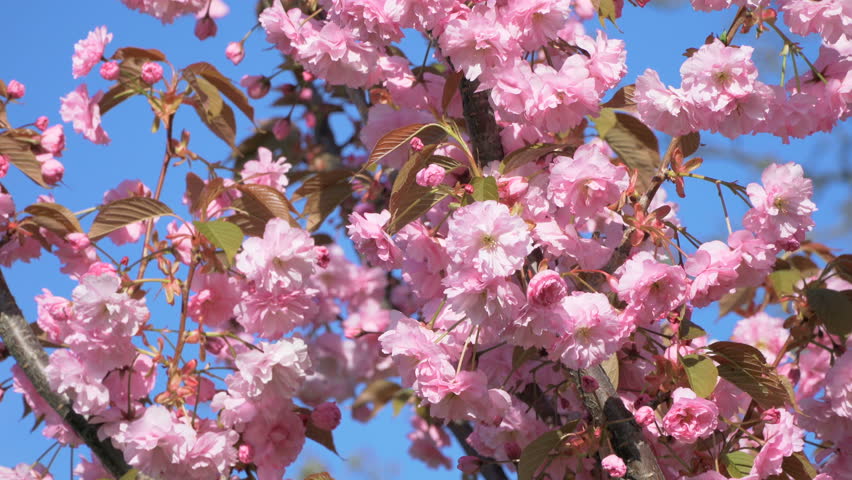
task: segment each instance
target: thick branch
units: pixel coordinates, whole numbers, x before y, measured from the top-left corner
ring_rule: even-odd
[[[474,449],[467,443],[466,439],[472,432],[471,426],[466,422],[463,423],[449,422],[448,427],[464,450],[467,455],[483,458],[484,463],[479,471],[486,480],[509,480],[501,465],[495,463],[490,459],[484,458]]]
[[[39,395],[59,414],[72,429],[89,447],[102,464],[116,479],[126,474],[130,469],[123,456],[110,442],[98,440],[97,426],[90,423],[81,415],[73,411],[70,400],[63,395],[59,395],[50,388],[45,371],[48,361],[48,356],[41,346],[18,306],[5,280],[2,271],[0,271],[0,336],[19,366],[27,376]]]
[[[476,159],[480,167],[491,161],[502,160],[504,155],[500,135],[500,128],[497,124],[489,102],[489,94],[488,90],[477,92],[479,84],[476,80],[472,81],[462,78],[460,86],[464,115]]]

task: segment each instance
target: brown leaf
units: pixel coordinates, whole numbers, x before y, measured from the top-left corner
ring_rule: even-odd
[[[516,150],[508,154],[502,161],[500,167],[500,173],[506,174],[528,163],[533,162],[544,156],[558,151],[567,148],[567,151],[561,153],[568,155],[572,155],[574,149],[565,145],[551,144],[532,144]]]
[[[852,301],[847,293],[852,291],[848,290],[844,292],[821,288],[805,290],[805,293],[808,303],[809,308],[815,313],[818,320],[825,326],[829,333],[843,337],[852,333]]]
[[[756,290],[754,287],[737,288],[734,292],[727,293],[719,300],[719,318],[723,317],[729,313],[735,311],[748,305],[753,300]]]
[[[190,209],[192,213],[199,216],[203,219],[207,219],[207,209],[212,202],[227,190],[224,184],[224,179],[219,177],[209,180],[207,183],[202,189],[198,196],[197,203],[192,203]]]
[[[777,372],[767,365],[764,357],[760,351],[749,345],[733,342],[722,341],[711,344],[708,348],[713,353],[709,356],[718,364],[718,372],[721,377],[727,380],[749,395],[761,408],[781,407],[791,401],[789,393]]]
[[[135,47],[124,47],[117,49],[110,59],[117,60],[123,60],[132,58],[143,59],[149,61],[165,61],[167,56],[157,49],[146,49]]]
[[[63,206],[55,203],[36,203],[25,208],[24,211],[30,214],[33,222],[49,230],[63,238],[69,233],[75,233],[84,232],[78,220],[70,210]]]
[[[447,76],[442,93],[442,111],[446,112],[448,107],[457,93],[459,93],[459,86],[464,75],[461,71],[449,73]]]
[[[132,86],[125,83],[117,83],[105,93],[98,103],[101,115],[105,114],[110,110],[127,99],[135,95],[136,91]]]
[[[611,110],[603,109],[599,118],[601,123],[596,122],[600,136],[606,141],[625,163],[629,167],[638,171],[637,185],[640,191],[646,191],[660,164],[659,144],[654,132],[637,118],[620,112],[611,113]]]
[[[233,148],[236,148],[235,140],[236,136],[236,122],[233,111],[230,106],[225,103],[217,87],[204,78],[195,75],[192,71],[184,70],[183,76],[195,94],[193,105],[199,117],[212,132]]]
[[[46,188],[51,188],[43,179],[41,171],[41,165],[36,158],[28,143],[17,140],[9,136],[0,136],[0,154],[5,155],[13,165],[14,165],[33,181],[39,185]]]
[[[248,99],[241,89],[237,88],[228,78],[224,76],[212,65],[206,62],[199,62],[188,66],[184,70],[189,71],[204,78],[214,86],[232,102],[241,111],[252,121],[254,117],[254,109],[250,104]]]
[[[373,416],[386,404],[393,398],[396,393],[402,389],[398,384],[384,379],[380,379],[372,382],[357,396],[353,403],[352,408],[357,408],[371,404],[373,409],[372,414]]]
[[[266,185],[248,184],[243,184],[235,187],[244,194],[242,197],[237,199],[233,202],[233,206],[241,210],[248,215],[256,217],[266,222],[273,218],[281,218],[287,220],[291,226],[298,227],[298,222],[292,217],[291,212],[297,212],[283,194],[274,188]]]
[[[700,147],[700,134],[697,132],[691,132],[691,133],[681,136],[678,139],[683,156],[686,157],[690,156],[697,152]]]
[[[447,133],[442,125],[436,124],[415,124],[396,129],[386,134],[380,138],[370,154],[368,161],[368,165],[372,165],[391,153],[402,147],[407,148],[408,144],[412,138],[417,137],[426,145],[438,143],[446,137]]]
[[[203,181],[199,176],[192,172],[188,172],[186,176],[186,194],[189,201],[189,210],[193,213],[199,211],[199,203],[201,194],[207,184]]]
[[[88,235],[93,242],[116,230],[128,225],[141,221],[159,217],[165,215],[174,215],[173,211],[165,204],[155,199],[144,197],[128,197],[101,206]]]
[[[636,111],[636,105],[634,97],[635,85],[631,84],[623,87],[616,91],[612,98],[600,106],[604,108],[610,108],[616,110],[620,110],[627,111],[632,113]]]

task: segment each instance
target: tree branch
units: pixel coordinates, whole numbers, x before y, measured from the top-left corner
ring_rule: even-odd
[[[464,116],[467,124],[467,128],[473,148],[474,154],[479,165],[482,166],[491,161],[502,160],[504,155],[500,135],[500,128],[497,124],[489,100],[489,94],[488,90],[476,92],[479,84],[476,80],[472,81],[462,78],[460,86]]]
[[[17,363],[29,379],[37,392],[90,448],[101,463],[115,478],[120,478],[131,470],[120,451],[107,441],[101,441],[97,434],[97,426],[90,423],[81,415],[73,411],[70,400],[66,396],[58,394],[51,389],[45,372],[48,362],[48,357],[19,308],[5,280],[2,271],[0,271],[0,336]],[[148,478],[141,474],[136,478],[141,479]]]

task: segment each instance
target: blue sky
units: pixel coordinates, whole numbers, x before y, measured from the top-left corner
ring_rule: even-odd
[[[161,49],[176,68],[201,60],[213,63],[226,75],[237,81],[243,74],[270,74],[280,58],[257,32],[248,40],[246,61],[235,67],[222,54],[228,42],[240,39],[255,23],[253,2],[232,2],[230,15],[219,22],[218,36],[200,43],[193,35],[194,19],[180,19],[170,27],[126,8],[117,0],[94,2],[11,2],[4,6],[4,26],[0,31],[0,79],[17,79],[28,87],[22,104],[9,107],[10,121],[19,126],[46,114],[52,123],[59,122],[59,99],[83,81],[71,78],[71,59],[74,44],[96,26],[105,25],[116,35],[107,52],[124,45]],[[100,203],[104,192],[127,178],[137,178],[153,187],[163,152],[163,132],[150,133],[152,116],[146,103],[138,97],[119,106],[104,117],[104,127],[113,141],[108,147],[93,145],[76,134],[66,124],[67,149],[61,160],[67,165],[64,184],[52,191],[58,201],[77,211]],[[682,53],[689,47],[698,47],[709,33],[718,33],[729,25],[734,10],[709,14],[693,12],[686,8],[637,8],[626,6],[627,15],[618,22],[621,32],[608,25],[607,34],[627,41],[629,71],[624,83],[630,83],[648,67],[658,70],[663,81],[678,86]],[[319,458],[338,478],[459,478],[457,470],[433,472],[407,457],[408,411],[394,419],[388,408],[367,426],[348,421],[337,431],[338,449],[346,462],[323,452],[321,448],[308,444],[300,464]],[[736,152],[803,163],[807,174],[832,174],[846,158],[836,139],[822,134],[784,146],[778,138],[763,135],[730,141],[720,137],[703,135],[704,148],[697,153],[706,158],[700,173],[746,184],[759,179],[759,171],[737,158]],[[36,319],[33,297],[46,287],[58,295],[67,296],[76,283],[58,273],[58,262],[47,254],[42,259],[4,272],[20,305],[30,321]],[[33,419],[21,419],[21,399],[10,392],[0,403],[5,439],[0,454],[0,466],[34,461],[50,443],[38,433],[29,433]],[[680,217],[692,233],[704,241],[726,238],[724,220],[713,185],[687,181],[688,198],[681,203]],[[832,247],[849,247],[851,229],[842,226],[848,184],[841,183],[819,192],[815,199],[820,209],[815,215],[818,239]],[[204,130],[189,109],[177,115],[177,131],[184,127],[192,132],[191,148],[209,160],[224,160],[228,154],[228,146]],[[782,43],[768,33],[757,42],[767,54],[760,64],[762,81],[777,82],[780,59],[772,54]],[[14,195],[19,210],[33,202],[40,191],[15,170],[3,182]],[[716,338],[727,338],[736,319],[717,320],[713,308],[701,311],[694,319]],[[163,198],[170,205],[179,204],[186,170],[184,166],[169,173]],[[287,113],[270,109],[269,98],[255,102],[258,120]],[[55,465],[57,479],[67,479],[68,452],[62,452]],[[108,86],[94,71],[86,80],[91,93]],[[743,206],[730,196],[728,203],[735,226],[744,211]],[[415,41],[404,44],[416,62],[422,57],[423,42]],[[238,117],[238,137],[248,136],[253,126],[243,117]],[[0,365],[0,381],[8,376],[9,360]],[[288,471],[288,477],[299,478],[299,464]],[[812,41],[805,44],[812,59],[817,55]],[[461,453],[455,446],[446,453],[453,459]],[[154,315],[175,315],[173,310],[159,309]],[[738,40],[753,43],[753,36],[742,35]],[[125,253],[138,256],[136,245]],[[848,137],[848,125],[840,128]]]

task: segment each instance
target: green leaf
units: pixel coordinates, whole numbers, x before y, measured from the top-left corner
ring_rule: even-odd
[[[165,204],[156,199],[145,197],[129,197],[109,203],[100,207],[98,213],[88,234],[89,238],[94,241],[99,239],[120,228],[141,221],[155,218],[166,215],[174,215],[173,211]]]
[[[844,292],[822,288],[806,290],[805,294],[810,308],[814,313],[819,321],[825,326],[829,333],[843,337],[852,333],[852,290],[848,290]]]
[[[680,362],[684,367],[691,388],[699,397],[708,398],[713,392],[717,383],[719,374],[714,362],[708,356],[697,354],[692,354],[680,357]]]
[[[534,162],[544,156],[568,147],[564,145],[554,144],[532,144],[516,150],[508,154],[501,162],[500,169],[500,174],[506,174],[528,163]],[[570,149],[566,154],[572,154],[574,149]]]
[[[747,476],[750,472],[754,463],[755,456],[744,451],[735,451],[733,452],[729,452],[722,455],[722,461],[726,468],[729,476],[733,478],[741,478]]]
[[[614,0],[594,0],[597,5],[598,9],[599,20],[602,27],[605,27],[605,20],[609,20],[611,23],[617,27],[616,21],[616,8]]]
[[[24,211],[30,214],[33,222],[62,237],[69,233],[84,232],[77,218],[70,210],[63,206],[55,203],[36,203],[25,208]]]
[[[424,145],[436,144],[442,141],[447,136],[447,132],[443,126],[439,124],[433,123],[431,124],[416,124],[410,125],[396,129],[386,134],[378,140],[369,157],[367,164],[368,166],[380,161],[383,158],[400,148],[408,148],[410,140],[416,137],[420,138]]]
[[[302,480],[334,480],[334,478],[327,472],[317,472],[319,473],[314,473],[307,476]]]
[[[205,236],[210,243],[224,251],[227,257],[229,265],[233,264],[233,260],[243,241],[243,232],[239,227],[225,220],[219,219],[207,222],[195,221],[193,223],[199,233]]]
[[[522,451],[518,466],[518,480],[533,480],[536,474],[546,461],[551,451],[558,446],[561,442],[563,434],[559,429],[544,433],[527,445]]]
[[[733,384],[749,395],[762,408],[781,407],[791,401],[790,394],[777,372],[767,365],[764,357],[760,351],[749,345],[733,342],[722,341],[713,343],[708,347],[712,353],[711,357],[718,365],[717,369],[720,376]]]
[[[681,340],[690,340],[706,336],[707,332],[703,328],[696,324],[686,315],[687,318],[684,318],[681,322],[678,328],[678,335]]]
[[[495,177],[488,177],[476,177],[472,179],[471,184],[474,190],[472,194],[473,198],[477,201],[486,201],[488,200],[499,201],[499,193]]]
[[[29,145],[25,142],[16,140],[15,138],[8,136],[0,136],[0,154],[5,155],[11,163],[33,181],[44,188],[51,188],[43,179],[41,171],[41,165],[36,158]]]
[[[130,469],[128,472],[121,476],[122,477],[118,480],[136,480],[140,472],[136,469]]]
[[[653,131],[637,118],[627,114],[613,111],[609,109],[603,109],[598,118],[594,119],[599,134],[619,156],[627,166],[638,171],[637,187],[643,191],[647,189],[661,161],[658,141]]]
[[[803,279],[801,272],[795,269],[773,271],[769,276],[769,280],[775,292],[779,297],[793,294],[795,291],[795,285]]]

